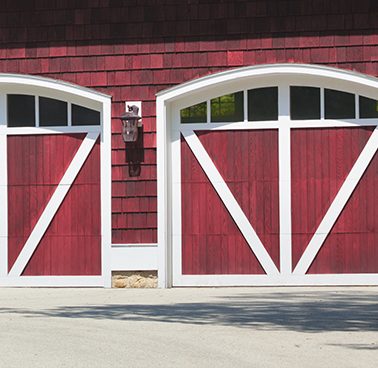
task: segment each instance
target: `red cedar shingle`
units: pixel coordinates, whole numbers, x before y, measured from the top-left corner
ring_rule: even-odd
[[[227,52],[227,64],[230,66],[242,66],[244,63],[244,52],[240,51],[231,51]]]

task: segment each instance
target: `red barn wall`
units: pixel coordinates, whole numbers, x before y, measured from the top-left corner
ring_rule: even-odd
[[[155,93],[161,90],[188,80],[229,68],[260,64],[288,62],[322,64],[378,76],[378,2],[371,0],[341,0],[327,1],[303,0],[233,1],[131,0],[126,2],[119,0],[36,0],[30,1],[8,0],[2,2],[0,13],[0,72],[33,74],[68,81],[112,95],[112,192],[113,243],[155,243],[157,239]],[[117,118],[124,110],[125,100],[142,100],[144,133],[138,149],[125,149],[120,133],[120,123]],[[140,162],[140,173],[136,176],[130,175],[130,167],[134,161]]]

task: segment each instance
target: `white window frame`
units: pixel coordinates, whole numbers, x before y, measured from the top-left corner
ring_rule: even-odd
[[[0,74],[0,204],[0,286],[100,286],[111,287],[111,281],[111,124],[111,97],[107,95],[82,87],[61,81],[33,76],[17,74]],[[65,195],[58,187],[33,231],[12,270],[8,274],[8,224],[7,219],[8,215],[7,140],[8,135],[26,135],[65,134],[70,133],[86,133],[87,135],[70,166],[63,178],[64,184],[71,184],[85,160],[98,137],[100,137],[101,209],[101,229],[102,233],[101,248],[102,252],[101,269],[101,275],[97,276],[20,276],[25,263],[31,255],[38,239],[43,234]],[[36,106],[39,96],[53,98],[67,102],[68,114],[68,126],[39,127],[38,105],[36,111],[36,127],[7,127],[6,95],[11,93],[32,95],[36,96]],[[71,107],[72,103],[96,110],[100,112],[100,125],[82,126],[71,126]]]
[[[157,97],[158,225],[158,252],[159,260],[158,277],[159,287],[170,287],[174,284],[180,286],[215,285],[313,285],[378,284],[378,274],[356,274],[310,275],[305,273],[323,241],[315,236],[293,272],[291,262],[291,214],[290,135],[291,129],[374,126],[376,128],[345,182],[331,205],[319,227],[321,231],[329,231],[357,184],[356,178],[361,177],[377,149],[378,143],[378,119],[359,119],[358,96],[361,95],[378,100],[378,79],[352,72],[322,66],[299,64],[278,64],[242,68],[224,72],[198,79],[159,93]],[[238,130],[241,129],[278,129],[280,188],[279,186],[280,208],[280,256],[281,272],[276,273],[265,254],[261,254],[259,259],[266,267],[267,275],[182,275],[181,268],[181,163],[180,134],[184,136],[200,163],[207,160],[206,154],[194,135],[194,130]],[[279,121],[247,122],[246,100],[247,90],[270,86],[279,86]],[[321,87],[321,118],[317,120],[290,120],[289,85]],[[244,90],[245,110],[244,121],[229,123],[210,123],[209,105],[211,98]],[[355,94],[356,119],[333,120],[324,119],[324,91],[325,87]],[[208,102],[207,122],[202,123],[180,124],[180,110],[204,101]],[[216,189],[219,195],[224,197],[227,202],[238,214],[237,222],[243,222],[242,216],[224,187]],[[215,168],[209,168],[208,160],[204,167],[209,177],[218,175]],[[242,229],[251,234],[245,221],[239,228],[248,240]]]

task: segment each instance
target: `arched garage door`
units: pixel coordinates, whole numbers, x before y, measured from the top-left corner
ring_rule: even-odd
[[[224,73],[189,84],[180,88],[164,93],[159,97],[170,114],[171,153],[167,164],[170,170],[171,254],[166,252],[166,258],[172,265],[170,277],[173,285],[235,285],[378,284],[378,197],[377,193],[378,173],[378,105],[377,80],[331,69],[308,66],[283,65],[245,69]]]
[[[2,158],[1,171],[1,246],[0,251],[1,285],[40,286],[84,286],[107,285],[107,271],[102,260],[107,251],[105,243],[107,219],[103,212],[108,185],[101,179],[101,173],[106,171],[101,159],[106,152],[104,142],[104,114],[109,103],[109,97],[73,86],[49,80],[24,76],[12,76],[2,75],[0,79],[2,124],[0,145]]]

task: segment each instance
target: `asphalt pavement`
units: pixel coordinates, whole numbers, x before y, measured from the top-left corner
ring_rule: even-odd
[[[241,367],[284,368],[341,367],[366,368],[378,366],[378,287],[363,287],[273,288],[187,288],[163,290],[159,289],[100,289],[6,288],[0,289],[0,368],[47,367],[102,367],[179,367]]]

